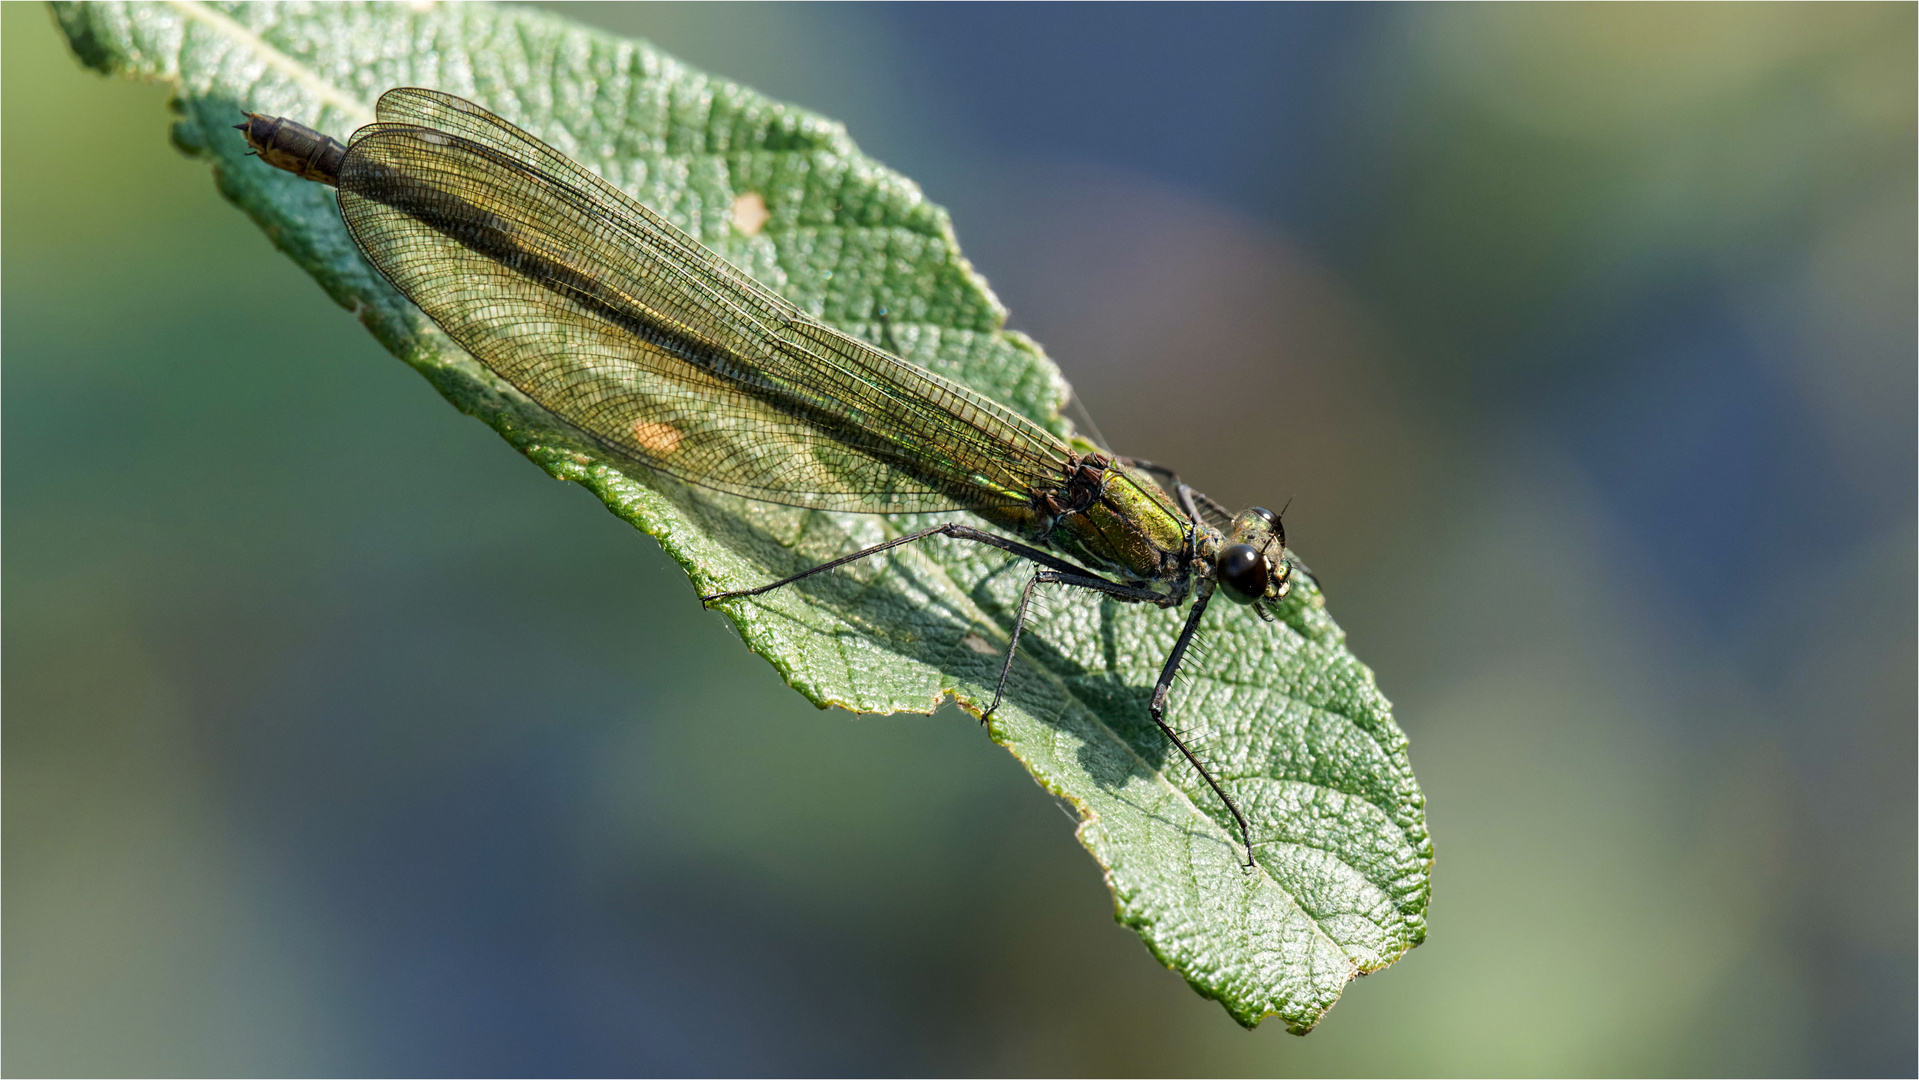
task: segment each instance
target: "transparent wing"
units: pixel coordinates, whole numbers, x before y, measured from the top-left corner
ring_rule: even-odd
[[[377,267],[447,332],[498,374],[613,453],[689,481],[761,500],[828,509],[886,512],[1018,504],[1060,485],[1068,448],[1056,437],[1000,405],[805,316],[641,205],[521,130],[457,97],[413,89],[390,92],[380,100],[380,122],[355,133],[340,175],[341,210],[355,238]]]

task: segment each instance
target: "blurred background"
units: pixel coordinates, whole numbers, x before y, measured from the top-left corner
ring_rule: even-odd
[[[963,714],[864,718],[816,711],[743,647],[661,552],[578,489],[552,482],[377,346],[166,143],[165,91],[82,72],[38,6],[4,5],[3,19],[5,1069],[12,1074],[1912,1074],[1915,1070],[1915,482],[1915,8],[1911,6],[593,6],[568,12],[832,117],[952,211],[961,241],[1025,330],[1046,344],[1116,448],[1169,463],[1225,502],[1277,505],[1408,731],[1438,853],[1428,943],[1349,993],[1309,1038],[1241,1030],[1117,927],[1097,870],[1050,799]]]

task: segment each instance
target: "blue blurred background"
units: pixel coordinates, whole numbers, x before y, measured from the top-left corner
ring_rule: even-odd
[[[1046,343],[1116,448],[1170,463],[1228,503],[1293,501],[1287,523],[1410,735],[1438,853],[1429,943],[1349,994],[1309,1038],[1240,1030],[1114,924],[1100,876],[1055,805],[962,714],[856,718],[813,710],[699,604],[670,560],[578,489],[553,483],[376,345],[166,144],[164,91],[83,73],[39,6],[3,7],[5,1060],[8,1073],[1913,1074],[1915,1063],[1915,453],[1915,8],[1911,6],[588,6],[567,15],[652,40],[690,62],[845,121],[864,149],[921,182],[1025,330]]]

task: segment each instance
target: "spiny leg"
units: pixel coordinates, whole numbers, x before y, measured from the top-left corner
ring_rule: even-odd
[[[701,597],[703,605],[734,598],[755,596],[937,534],[987,544],[1029,559],[1053,569],[1039,570],[1023,589],[1009,648],[998,679],[992,704],[980,715],[984,725],[1000,704],[1035,587],[1043,583],[1062,583],[1091,589],[1127,602],[1156,602],[1160,596],[1149,588],[1112,582],[1042,550],[967,526],[950,523],[930,527],[897,537],[756,588],[711,594]]]
[[[769,584],[750,589],[727,591],[701,596],[703,605],[727,599],[756,596],[797,582],[804,579],[931,536],[938,535],[987,544],[1029,559],[1062,572],[1095,580],[1113,588],[1125,588],[1099,578],[1083,568],[1036,548],[981,530],[960,524],[948,523],[912,532],[810,568]]]
[[[1016,656],[1020,638],[1033,594],[1040,581],[1040,571],[1036,571],[1023,588],[1008,648],[1004,658],[991,704],[980,716],[980,725],[985,726],[1002,701],[1005,687]]]
[[[1255,866],[1251,848],[1249,824],[1233,800],[1180,737],[1164,720],[1165,705],[1173,680],[1194,637],[1211,596],[1211,591],[1201,591],[1198,596],[1156,684],[1149,711],[1154,722],[1193,767],[1226,807],[1237,825],[1247,857],[1245,867],[1250,870]]]
[[[1125,602],[1156,602],[1160,596],[1149,588],[1114,583],[1037,548],[967,526],[949,523],[923,529],[877,544],[760,587],[711,594],[701,597],[703,605],[721,600],[760,595],[817,574],[938,534],[995,546],[1053,569],[1037,571],[1024,589],[1008,653],[1001,672],[993,703],[982,715],[982,723],[999,707],[1033,590],[1038,584],[1063,584],[1091,589]],[[1237,806],[1180,737],[1163,719],[1164,707],[1171,683],[1192,640],[1211,595],[1209,590],[1200,592],[1156,685],[1149,712],[1154,722],[1220,799],[1238,825],[1247,853],[1247,868],[1253,867],[1249,825]]]
[[[1041,570],[1035,572],[1022,591],[1009,646],[1000,673],[992,703],[981,715],[981,723],[985,724],[1000,705],[1035,589],[1042,584],[1065,584],[1089,589],[1129,602],[1151,602],[1159,596],[1147,588],[1114,583],[1090,574]]]

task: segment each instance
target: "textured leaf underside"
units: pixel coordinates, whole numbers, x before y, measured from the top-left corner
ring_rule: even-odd
[[[872,340],[883,308],[901,352],[1064,433],[1065,382],[1033,341],[1003,329],[1005,311],[959,250],[947,216],[912,183],[861,154],[840,125],[684,66],[645,43],[592,31],[544,13],[484,6],[207,4],[179,1],[55,5],[55,15],[80,61],[103,72],[169,84],[176,96],[175,144],[212,162],[219,187],[386,346],[461,410],[484,421],[545,471],[593,490],[613,512],[658,540],[703,592],[753,585],[937,519],[829,514],[751,503],[616,466],[457,347],[359,258],[328,190],[251,160],[233,125],[242,109],[295,118],[341,138],[368,120],[380,91],[403,84],[438,88],[481,102],[585,163],[819,318]],[[1352,977],[1385,967],[1424,938],[1431,854],[1421,795],[1389,706],[1312,589],[1299,589],[1270,626],[1227,604],[1213,607],[1210,655],[1181,678],[1172,720],[1196,736],[1253,823],[1257,869],[1240,869],[1227,815],[1152,726],[1145,706],[1180,615],[1062,591],[1030,630],[990,735],[1080,813],[1079,839],[1104,869],[1120,919],[1157,957],[1248,1027],[1276,1014],[1295,1032],[1310,1030]],[[1020,564],[976,545],[933,540],[727,609],[745,641],[812,702],[866,712],[928,712],[949,696],[976,713],[996,676],[1024,571]]]

